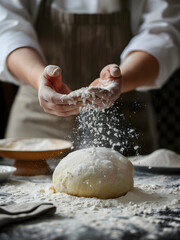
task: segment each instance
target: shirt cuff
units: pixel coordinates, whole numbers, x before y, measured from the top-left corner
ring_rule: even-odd
[[[178,67],[177,60],[176,56],[178,51],[173,43],[167,36],[167,35],[163,33],[158,35],[151,34],[145,33],[141,33],[133,38],[129,43],[127,47],[124,50],[121,55],[121,62],[130,52],[135,51],[143,51],[148,53],[156,58],[159,64],[159,73],[157,78],[155,81],[155,85],[151,86],[142,86],[137,88],[136,90],[141,91],[143,91],[157,89],[161,88],[166,82],[170,76],[176,69]]]
[[[45,63],[45,58],[43,53],[37,41],[37,40],[26,34],[22,32],[12,31],[8,31],[0,36],[0,44],[1,48],[0,61],[0,80],[12,83],[18,85],[23,84],[22,81],[21,81],[11,74],[7,67],[6,62],[8,55],[13,51],[19,48],[26,47],[32,48],[36,50],[40,55],[44,61]]]

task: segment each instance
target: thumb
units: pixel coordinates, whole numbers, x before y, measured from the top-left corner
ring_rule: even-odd
[[[103,79],[115,78],[119,78],[121,76],[121,72],[119,66],[115,64],[110,64],[108,65],[102,69],[101,73],[100,74],[100,78]]]
[[[44,70],[43,74],[44,80],[45,78],[48,82],[46,83],[57,92],[59,92],[61,88],[62,84],[62,72],[61,68],[55,65],[48,65]]]
[[[50,79],[60,77],[62,80],[62,71],[60,67],[55,65],[49,65],[44,69],[44,73],[45,77],[47,77],[50,81]]]
[[[117,78],[121,76],[121,72],[119,66],[115,65],[114,67],[113,65],[110,69],[110,72],[111,76]]]
[[[67,94],[71,92],[71,91],[68,87],[68,86],[63,83],[62,78],[62,71],[60,67],[55,65],[49,65],[45,68],[44,73],[44,77],[50,81],[51,82],[51,86],[55,91],[63,94]]]

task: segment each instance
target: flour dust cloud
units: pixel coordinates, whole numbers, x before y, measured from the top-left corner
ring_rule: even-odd
[[[105,110],[101,110],[84,107],[81,113],[77,116],[76,121],[76,126],[74,129],[73,135],[71,137],[75,149],[78,149],[92,147],[103,147],[112,148],[121,153],[125,155],[129,155],[133,154],[137,155],[139,147],[136,143],[137,141],[138,135],[135,131],[126,120],[123,113],[122,114],[120,108],[116,102],[113,106]]]

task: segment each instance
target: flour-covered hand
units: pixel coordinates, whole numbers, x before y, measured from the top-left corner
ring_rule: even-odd
[[[122,78],[120,69],[118,65],[114,64],[110,64],[103,68],[103,69],[100,74],[100,78],[97,79],[90,84],[89,89],[90,92],[94,93],[95,97],[93,101],[102,108],[106,108],[111,106],[119,97],[121,93],[122,82]]]
[[[53,65],[48,65],[44,70],[39,80],[38,96],[40,105],[44,110],[46,112],[54,115],[66,117],[66,116],[75,115],[79,113],[79,107],[81,106],[82,102],[81,98],[75,97],[73,98],[73,102],[76,104],[69,104],[72,102],[72,98],[69,98],[68,95],[71,91],[63,82],[62,79],[62,72],[60,68],[60,67]]]

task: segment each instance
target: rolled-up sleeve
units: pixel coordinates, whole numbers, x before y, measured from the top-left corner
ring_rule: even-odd
[[[9,0],[0,0],[0,80],[10,82],[15,84],[19,84],[19,82],[8,70],[6,63],[7,58],[10,53],[15,50],[19,48],[26,47],[30,47],[34,49],[39,52],[42,57],[44,58],[43,54],[40,47],[38,43],[37,37],[33,25],[33,20],[28,10],[28,1],[24,1],[16,0],[17,1]]]
[[[158,0],[154,1],[150,0],[145,2],[146,3],[143,9],[142,19],[142,23],[139,28],[137,33],[132,39],[121,55],[121,60],[123,60],[130,52],[135,51],[143,51],[148,53],[155,57],[159,63],[160,69],[159,74],[155,82],[155,86],[143,86],[138,88],[138,90],[146,90],[156,88],[160,88],[164,84],[173,73],[176,70],[180,67],[180,4],[179,0],[175,0],[171,1],[167,0]]]

